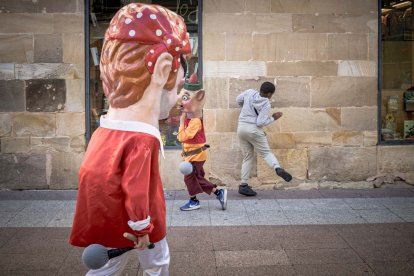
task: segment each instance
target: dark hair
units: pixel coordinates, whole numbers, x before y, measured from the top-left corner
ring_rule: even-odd
[[[274,93],[276,88],[274,84],[270,82],[265,82],[261,85],[260,89],[260,93],[263,94]]]

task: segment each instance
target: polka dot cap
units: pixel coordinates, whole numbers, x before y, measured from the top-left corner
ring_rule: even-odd
[[[125,6],[116,13],[112,19],[105,35],[105,40],[117,40],[123,42],[134,42],[146,45],[152,45],[145,56],[147,68],[152,75],[155,64],[158,58],[162,53],[167,52],[173,56],[172,72],[176,72],[179,67],[179,56],[182,54],[189,54],[191,50],[186,26],[182,18],[173,12],[161,6],[137,3],[133,3]]]

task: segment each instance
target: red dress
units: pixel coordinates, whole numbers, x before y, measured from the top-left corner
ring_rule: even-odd
[[[160,144],[159,139],[151,134],[131,131],[118,130],[100,127],[93,134],[80,169],[79,178],[79,188],[76,211],[70,237],[70,243],[75,246],[84,247],[94,243],[100,244],[104,246],[116,248],[132,246],[132,242],[123,237],[124,232],[133,233],[138,236],[149,234],[150,242],[158,242],[166,236],[166,212],[164,194],[160,176],[158,163]],[[147,227],[139,231],[132,230],[128,225],[128,221],[136,222],[144,221],[150,217],[150,221]]]

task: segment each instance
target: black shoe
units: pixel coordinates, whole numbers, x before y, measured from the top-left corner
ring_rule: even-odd
[[[257,193],[253,190],[252,190],[250,186],[246,185],[239,185],[239,194],[241,194],[247,196],[255,196]]]
[[[292,176],[282,168],[276,168],[275,170],[277,175],[284,179],[286,182],[290,182],[292,180]]]

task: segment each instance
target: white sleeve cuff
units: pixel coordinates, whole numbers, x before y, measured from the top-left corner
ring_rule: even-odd
[[[128,224],[132,230],[133,229],[135,231],[140,231],[148,227],[150,223],[151,218],[148,215],[147,219],[139,221],[135,221],[135,222],[130,220],[129,219]]]

